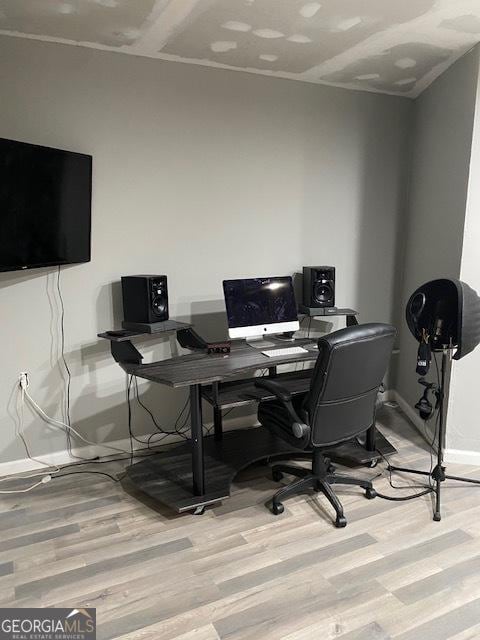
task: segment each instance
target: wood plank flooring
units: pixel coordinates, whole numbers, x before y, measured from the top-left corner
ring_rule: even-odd
[[[98,640],[362,640],[471,640],[480,638],[480,488],[450,482],[443,486],[443,522],[432,522],[430,497],[404,502],[365,499],[360,489],[335,486],[344,506],[349,526],[338,531],[331,523],[331,511],[324,499],[313,494],[297,496],[285,502],[285,513],[275,518],[263,505],[279,486],[271,480],[268,466],[257,465],[239,475],[232,498],[201,516],[179,515],[137,498],[105,477],[85,474],[58,479],[30,493],[0,496],[0,606],[36,606],[97,607]],[[396,408],[384,408],[379,417],[380,424],[399,452],[394,461],[429,469],[430,459],[426,444]],[[398,496],[405,492],[392,490],[384,474],[373,482],[378,491]],[[451,466],[448,471],[480,478],[480,468]],[[94,467],[98,470],[120,473],[123,463],[114,462]],[[383,470],[383,464],[375,469],[345,470],[372,478]],[[395,476],[394,483],[413,485],[419,479]]]

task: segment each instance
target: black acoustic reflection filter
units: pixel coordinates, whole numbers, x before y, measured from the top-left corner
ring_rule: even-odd
[[[461,302],[459,306],[458,333],[459,335],[458,348],[453,358],[458,360],[474,350],[480,342],[480,298],[475,290],[465,283],[461,281],[456,281],[457,290],[459,293],[459,297]]]
[[[472,351],[480,344],[480,298],[475,290],[461,280],[444,278],[427,282],[418,288],[411,296],[406,307],[406,318],[408,326],[412,334],[420,343],[423,339],[424,331],[429,335],[429,342],[433,351],[441,350],[445,346],[456,347],[456,352],[453,358],[459,360]]]
[[[329,266],[308,266],[303,268],[303,304],[307,307],[312,308],[335,307],[335,267]]]

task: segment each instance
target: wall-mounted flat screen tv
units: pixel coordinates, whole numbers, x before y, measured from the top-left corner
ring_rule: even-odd
[[[11,271],[46,266],[85,262],[90,260],[92,170],[92,156],[0,138],[0,271]]]

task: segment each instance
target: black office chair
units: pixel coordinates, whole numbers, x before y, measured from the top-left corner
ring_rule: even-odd
[[[312,470],[283,464],[275,465],[272,470],[274,480],[279,481],[285,472],[300,479],[278,491],[273,497],[271,509],[276,516],[284,511],[282,499],[307,488],[322,491],[335,510],[337,528],[346,526],[343,507],[330,486],[334,484],[356,485],[366,489],[366,498],[374,498],[376,494],[370,481],[352,477],[336,475],[330,462],[322,453],[322,449],[353,438],[364,432],[374,423],[377,394],[388,365],[395,336],[395,328],[387,324],[372,323],[345,328],[320,338],[318,342],[319,354],[314,368],[309,391],[305,394],[294,397],[276,381],[262,378],[255,384],[270,391],[278,399],[260,403],[258,413],[260,423],[297,448],[312,451],[313,462]]]

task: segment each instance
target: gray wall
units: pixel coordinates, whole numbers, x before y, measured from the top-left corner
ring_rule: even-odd
[[[421,393],[415,372],[417,344],[407,329],[404,317],[404,309],[410,295],[417,287],[428,280],[443,277],[459,277],[461,261],[470,158],[478,69],[478,48],[460,59],[429,87],[414,103],[414,120],[409,185],[407,226],[404,255],[398,266],[404,273],[400,307],[397,323],[400,332],[399,339],[400,354],[396,358],[393,385],[400,395],[413,407]]]
[[[480,464],[480,437],[477,412],[474,408],[474,401],[478,392],[478,376],[480,361],[480,347],[465,357],[453,363],[449,402],[447,428],[447,459],[464,463]],[[480,292],[480,263],[479,256],[480,234],[480,83],[477,77],[476,93],[475,120],[472,141],[469,182],[460,276],[463,281],[467,283],[478,292]],[[480,46],[474,51],[479,66],[480,58]],[[474,321],[479,319],[469,318]]]
[[[107,342],[96,340],[96,333],[118,324],[121,318],[118,280],[123,273],[168,273],[172,317],[192,317],[202,331],[219,338],[225,330],[221,280],[226,277],[295,273],[304,264],[333,264],[338,268],[337,304],[359,308],[362,320],[392,321],[396,281],[397,241],[402,228],[401,215],[407,132],[412,103],[408,100],[85,49],[3,37],[0,41],[1,136],[94,154],[92,262],[65,268],[61,275],[65,302],[66,356],[72,370],[72,418],[84,436],[101,441],[126,438],[125,376],[110,356]],[[25,457],[15,433],[18,372],[30,372],[32,394],[49,413],[59,416],[65,389],[59,359],[59,308],[53,269],[0,275],[1,327],[0,462]],[[185,395],[145,384],[140,389],[161,423],[170,428]],[[26,411],[26,434],[35,455],[65,448],[64,437]],[[137,412],[135,417],[137,433],[153,431],[147,415]],[[147,349],[149,358],[169,355],[170,344],[162,343],[155,350]]]

